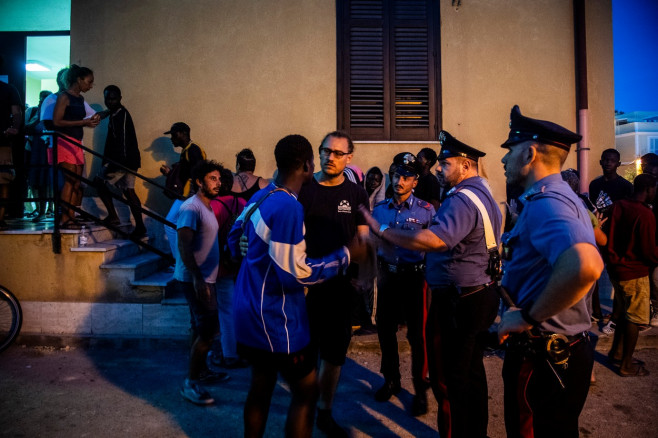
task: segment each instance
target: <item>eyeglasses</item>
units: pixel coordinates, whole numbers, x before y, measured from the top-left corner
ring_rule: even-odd
[[[319,150],[321,155],[325,157],[330,157],[333,153],[335,157],[339,159],[350,153],[348,152],[344,152],[336,150],[333,150],[325,147],[321,147]]]

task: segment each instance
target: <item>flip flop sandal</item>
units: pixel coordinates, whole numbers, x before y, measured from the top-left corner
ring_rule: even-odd
[[[640,365],[639,365],[635,372],[627,373],[622,372],[620,369],[619,374],[622,377],[637,377],[646,376],[650,374],[649,370],[647,370],[644,366]]]
[[[608,356],[608,359],[612,365],[620,366],[623,360],[619,359],[618,359]],[[632,364],[641,366],[645,365],[645,362],[641,360],[634,358],[632,360]]]

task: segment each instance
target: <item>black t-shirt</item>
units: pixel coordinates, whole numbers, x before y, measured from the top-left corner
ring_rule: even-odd
[[[358,213],[359,205],[369,206],[369,198],[364,188],[350,181],[346,178],[344,182],[336,186],[323,186],[314,179],[310,183],[303,185],[298,198],[304,209],[306,234],[305,239],[307,246],[307,253],[309,257],[320,257],[349,244],[356,234],[358,225],[367,225],[362,215]]]
[[[440,202],[440,185],[438,179],[431,173],[427,174],[419,177],[417,186],[414,190],[414,196],[429,203],[436,202]]]
[[[592,180],[589,186],[589,199],[599,210],[604,210],[610,207],[613,202],[624,199],[632,194],[633,190],[633,184],[620,176],[607,182],[602,175]],[[601,192],[604,192],[604,196]]]

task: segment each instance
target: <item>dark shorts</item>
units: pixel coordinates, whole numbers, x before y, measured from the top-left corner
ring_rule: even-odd
[[[294,381],[302,379],[314,370],[316,366],[316,356],[310,344],[299,351],[291,354],[281,353],[275,353],[251,347],[238,343],[237,347],[238,355],[248,361],[250,365],[257,369],[261,369],[270,371],[274,370],[282,375],[282,377],[288,381]]]
[[[319,357],[333,365],[342,366],[345,361],[352,334],[352,311],[353,297],[356,293],[348,278],[340,275],[320,284],[311,286],[306,298],[312,346],[318,351]]]
[[[205,341],[210,341],[216,337],[219,333],[219,325],[215,283],[207,283],[210,291],[209,295],[201,299],[197,298],[194,289],[193,283],[189,282],[177,282],[184,294],[189,306],[191,318],[191,325],[195,334]]]

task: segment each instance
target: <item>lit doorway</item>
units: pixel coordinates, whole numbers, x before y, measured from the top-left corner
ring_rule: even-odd
[[[70,58],[70,36],[27,36],[26,41],[26,66],[25,97],[26,103],[30,106],[37,106],[39,102],[39,93],[43,90],[48,90],[54,92],[58,92],[58,87],[56,83],[56,77],[57,73],[60,69],[68,66]]]

